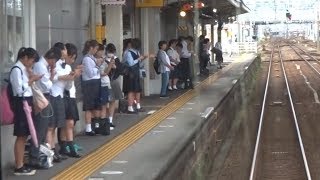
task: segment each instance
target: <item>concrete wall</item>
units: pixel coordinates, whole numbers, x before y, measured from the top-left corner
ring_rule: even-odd
[[[255,83],[255,75],[259,70],[260,64],[260,60],[258,57],[250,66],[245,73],[237,82],[226,96],[222,100],[215,111],[207,120],[199,126],[184,148],[180,152],[168,165],[156,179],[162,180],[177,179],[191,180],[204,179],[218,179],[208,175],[212,169],[214,163],[218,164],[225,162],[219,158],[217,154],[227,155],[230,148],[230,143],[225,143],[231,135],[229,134],[236,132],[241,126],[239,125],[247,123],[247,105],[248,101],[247,98],[253,90],[253,87]],[[195,150],[191,142],[197,142],[198,146]],[[254,144],[254,137],[250,137],[251,142],[247,142]],[[244,178],[239,178],[240,179],[246,179]]]
[[[59,41],[66,42],[70,42],[75,44],[81,52],[84,43],[89,37],[88,28],[89,30],[89,1],[87,0],[36,0],[36,40],[37,50],[42,54],[46,52],[54,43]],[[49,28],[49,13],[51,16],[51,28]],[[48,43],[51,36],[51,45]]]

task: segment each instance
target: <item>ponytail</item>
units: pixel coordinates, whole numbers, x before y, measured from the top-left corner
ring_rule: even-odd
[[[89,51],[91,47],[93,48],[99,45],[99,43],[95,40],[88,40],[87,42],[86,40],[82,53],[84,55],[86,55]]]
[[[26,56],[28,57],[26,58],[34,58],[36,63],[39,59],[39,55],[38,52],[34,49],[30,47],[29,48],[21,47],[18,52],[17,58],[16,62],[17,61],[21,59]]]

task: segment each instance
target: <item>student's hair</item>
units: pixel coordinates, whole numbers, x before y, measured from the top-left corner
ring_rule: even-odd
[[[129,39],[124,39],[123,42],[124,47],[123,45],[123,51],[125,51],[128,47],[131,42],[132,44],[132,40],[130,37]]]
[[[107,43],[107,41],[105,37],[102,41],[102,44],[105,46]]]
[[[106,49],[106,53],[109,53],[107,52],[111,53],[115,53],[116,52],[116,48],[114,44],[111,43],[107,44],[105,51]]]
[[[181,42],[186,39],[185,38],[184,36],[179,36],[178,39],[179,42]]]
[[[199,37],[199,41],[201,41],[205,39],[205,36],[204,35],[200,35]]]
[[[141,41],[139,39],[135,38],[131,40],[132,47],[133,49],[140,50],[141,46]]]
[[[61,42],[58,42],[54,44],[53,47],[55,47],[61,50],[61,51],[65,49],[66,48],[65,44]]]
[[[82,54],[85,55],[88,53],[91,47],[93,48],[99,45],[99,43],[95,40],[87,40],[85,43],[84,47],[82,51]]]
[[[183,47],[182,43],[177,43],[176,47],[183,48]]]
[[[168,44],[169,46],[169,47],[173,45],[173,44],[178,42],[178,40],[176,39],[171,39]]]
[[[209,38],[205,38],[203,42],[205,44],[206,44],[211,41],[210,40]]]
[[[192,36],[187,36],[187,38],[186,39],[192,42],[194,41]]]
[[[39,56],[38,52],[34,49],[30,47],[29,48],[21,47],[18,52],[17,59],[17,61],[26,56],[29,58],[34,58],[36,63],[37,61],[38,63],[39,57]]]
[[[98,44],[98,51],[101,51],[105,49],[103,44]]]
[[[57,62],[61,57],[61,51],[60,49],[56,47],[53,47],[47,51],[44,56],[44,58],[49,59],[55,59]]]
[[[68,56],[72,56],[76,55],[76,59],[77,57],[77,48],[74,44],[70,43],[66,43],[68,44],[65,44],[65,48],[66,46]]]
[[[165,44],[167,44],[167,42],[165,41],[159,41],[158,46],[159,49],[161,49],[161,47]]]

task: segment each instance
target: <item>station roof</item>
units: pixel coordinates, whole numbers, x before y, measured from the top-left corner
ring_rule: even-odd
[[[203,2],[206,6],[202,8],[202,12],[204,15],[204,17],[214,17],[218,14],[220,16],[224,19],[241,14],[243,14],[249,12],[250,10],[243,2],[242,0],[199,0],[199,2]],[[194,3],[195,0],[167,0],[167,5],[174,5],[172,4],[178,5],[182,5],[186,3]],[[217,9],[217,13],[214,13],[213,10],[214,8]]]

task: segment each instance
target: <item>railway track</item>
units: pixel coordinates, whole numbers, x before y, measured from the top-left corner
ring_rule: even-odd
[[[309,167],[303,141],[301,134],[296,112],[291,93],[286,72],[282,58],[280,47],[278,45],[277,50],[273,49],[271,55],[264,95],[261,112],[258,131],[256,140],[255,149],[252,161],[250,176],[250,180],[257,179],[262,180],[260,179],[302,180],[306,179],[311,180],[312,178]]]

